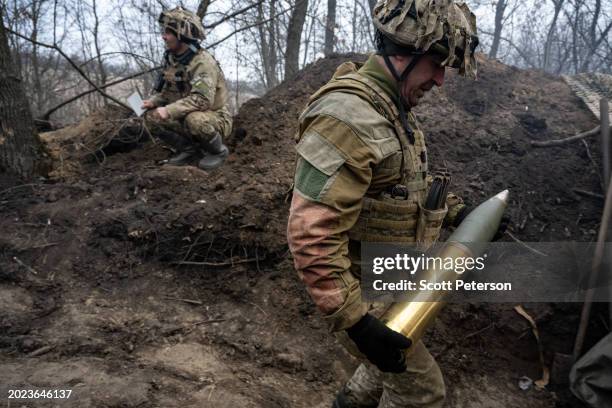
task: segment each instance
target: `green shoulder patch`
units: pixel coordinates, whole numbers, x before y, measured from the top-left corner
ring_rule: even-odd
[[[201,76],[196,76],[191,82],[191,91],[200,94],[205,97],[209,97],[212,89],[211,85],[207,79]]]
[[[296,149],[300,156],[297,165],[295,179],[295,187],[300,193],[309,198],[316,201],[320,201],[322,192],[326,191],[329,183],[333,181],[334,175],[344,163],[346,159],[338,149],[315,131],[309,130],[303,136]]]

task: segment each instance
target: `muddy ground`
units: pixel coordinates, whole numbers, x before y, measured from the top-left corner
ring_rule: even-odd
[[[23,184],[4,176],[0,180],[0,379],[4,399],[8,389],[72,389],[69,400],[8,401],[8,406],[116,407],[327,407],[356,364],[330,337],[293,270],[284,235],[294,162],[293,141],[296,119],[309,95],[328,79],[337,65],[349,58],[363,61],[361,54],[319,60],[263,97],[246,102],[235,121],[235,133],[229,141],[232,152],[224,168],[206,173],[194,167],[161,166],[156,163],[170,154],[158,143],[123,137],[95,154],[96,146],[107,144],[109,134],[127,132],[122,112],[109,108],[75,126],[42,135],[57,161],[52,178]],[[481,58],[480,78],[476,84],[450,74],[443,89],[433,91],[416,110],[428,137],[431,161],[438,170],[444,165],[454,174],[454,190],[473,204],[507,187],[511,190],[512,233],[523,241],[593,241],[596,234],[603,202],[578,195],[574,188],[601,193],[598,165],[599,151],[595,139],[553,148],[533,149],[528,141],[565,137],[595,127],[596,120],[560,79],[537,71],[523,71]],[[519,390],[518,381],[523,375],[537,380],[541,375],[537,344],[526,321],[508,304],[460,304],[448,306],[425,340],[443,368],[448,388],[448,407],[582,407],[562,383],[552,383],[544,390]],[[533,304],[524,306],[538,323],[548,366],[556,353],[571,353],[581,305]],[[604,304],[595,308],[587,346],[597,341],[607,324]]]

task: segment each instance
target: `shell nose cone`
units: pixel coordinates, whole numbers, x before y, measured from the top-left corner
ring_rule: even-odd
[[[508,202],[509,196],[509,190],[507,189],[497,194],[495,197],[496,198],[503,202],[505,204],[509,203]]]

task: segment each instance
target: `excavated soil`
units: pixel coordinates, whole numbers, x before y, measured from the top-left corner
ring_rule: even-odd
[[[121,125],[125,113],[109,107],[73,127],[42,135],[57,160],[52,178],[22,185],[0,176],[0,382],[4,396],[8,389],[72,389],[69,400],[12,401],[14,406],[118,407],[327,407],[356,364],[331,338],[295,274],[285,240],[285,227],[294,165],[293,138],[297,118],[309,95],[330,78],[336,66],[347,59],[364,60],[364,55],[343,55],[317,61],[261,98],[250,100],[241,108],[229,144],[232,152],[223,168],[208,173],[193,167],[162,166],[157,163],[169,154],[160,144],[147,141],[146,134],[109,143],[108,132],[124,132],[135,124]],[[598,227],[603,201],[575,194],[575,188],[601,194],[598,166],[599,151],[595,140],[536,150],[528,142],[565,137],[595,127],[595,119],[560,79],[537,71],[524,71],[482,59],[480,77],[476,84],[450,74],[443,89],[433,91],[416,110],[429,141],[431,163],[454,173],[454,190],[475,204],[505,188],[511,189],[512,233],[523,241],[593,241]],[[541,376],[537,344],[526,321],[507,304],[449,304],[425,339],[445,373],[448,390],[448,407],[581,407],[560,380],[543,389],[519,390],[518,379],[524,375],[536,380]],[[556,353],[570,353],[578,322],[580,305],[534,304],[524,306],[538,323],[547,366]],[[595,308],[587,346],[594,343],[605,328],[605,306]]]

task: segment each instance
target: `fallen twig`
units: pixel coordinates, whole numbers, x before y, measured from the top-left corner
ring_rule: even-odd
[[[58,243],[54,242],[53,243],[49,243],[32,246],[23,248],[20,248],[19,251],[22,252],[29,250],[36,249],[40,249],[58,245]]]
[[[544,256],[548,256],[548,255],[531,247],[516,237],[510,232],[506,230],[505,233],[506,234],[516,242],[520,244],[527,249],[539,255]]]
[[[253,302],[247,302],[250,304],[254,306],[262,312],[266,317],[269,316],[267,312],[261,307],[255,303]]]
[[[44,346],[38,349],[33,351],[26,356],[28,357],[35,357],[40,356],[47,353],[51,351],[55,348],[55,345],[46,345],[48,346]]]
[[[214,323],[226,321],[228,319],[222,318],[215,319],[211,319],[198,321],[191,323],[180,325],[172,326],[162,331],[163,335],[171,335],[175,333],[184,331],[192,329],[194,327],[201,325]]]
[[[211,319],[199,321],[189,324],[189,326],[198,326],[203,324],[207,324],[221,322],[228,320],[224,318],[218,318],[216,319]]]
[[[13,257],[14,261],[18,263],[21,266],[25,268],[30,272],[35,275],[39,274],[38,273],[36,270],[23,262],[18,258],[17,257]]]
[[[163,298],[170,300],[182,301],[183,302],[196,305],[203,305],[203,302],[195,300],[182,298],[178,298],[166,296]]]
[[[577,194],[593,198],[601,199],[602,200],[605,198],[603,194],[596,193],[584,190],[578,189],[573,189],[573,193],[574,192]]]
[[[545,147],[558,146],[575,141],[591,136],[598,134],[600,131],[600,125],[590,130],[570,137],[562,139],[553,140],[545,141],[538,141],[532,140],[531,145],[535,147]]]
[[[540,362],[542,370],[542,378],[534,382],[534,383],[538,389],[544,389],[548,385],[550,377],[550,372],[548,368],[545,363],[542,343],[541,343],[538,329],[535,321],[524,309],[520,304],[514,307],[515,311],[527,320],[530,324],[535,338],[537,342]]]
[[[522,231],[525,229],[528,219],[528,216],[525,216],[519,227],[519,230]]]
[[[478,335],[486,331],[495,326],[495,323],[492,323],[487,326],[475,332],[469,334],[464,337],[464,340],[466,340],[470,338]]]
[[[172,264],[179,265],[183,265],[206,266],[211,266],[216,267],[231,266],[237,264],[250,263],[254,262],[258,262],[258,258],[249,258],[247,259],[243,259],[235,261],[230,260],[225,262],[206,262],[186,261],[182,261],[172,262]]]

